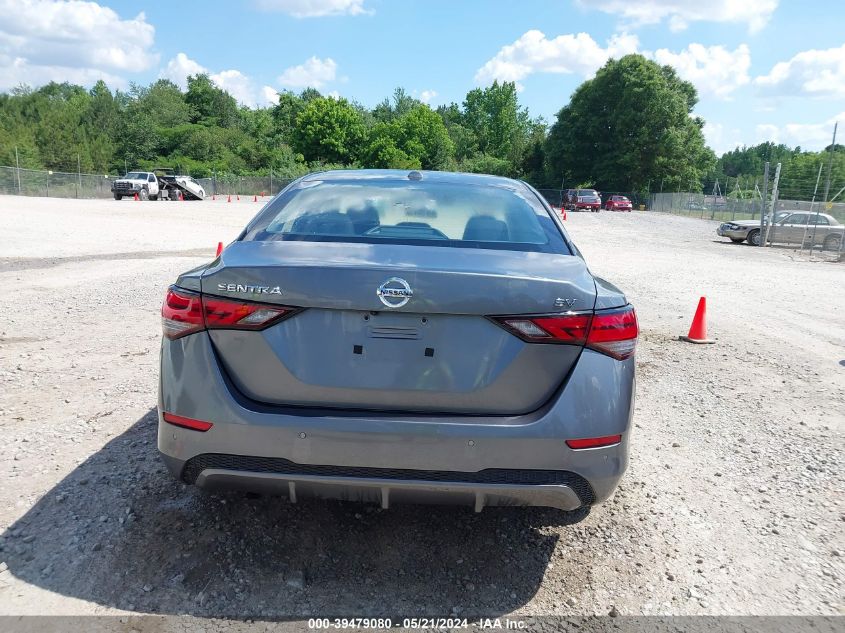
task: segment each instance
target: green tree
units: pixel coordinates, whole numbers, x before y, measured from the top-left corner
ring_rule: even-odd
[[[312,99],[296,117],[296,124],[292,134],[293,147],[309,162],[351,163],[357,159],[366,135],[366,130],[360,113],[347,100],[320,97]]]
[[[194,76],[189,76],[187,80],[188,86],[185,101],[192,109],[192,121],[209,125],[215,125],[226,128],[233,127],[239,122],[237,102],[233,97],[213,83],[207,74],[201,74]]]
[[[584,82],[576,90],[569,104],[559,111],[545,146],[550,178],[554,181],[563,178],[569,183],[592,182],[604,190],[628,191],[644,190],[653,182],[663,179],[665,188],[681,185],[687,187],[699,181],[715,162],[715,155],[705,146],[702,119],[690,116],[697,99],[694,87],[678,78],[674,70],[667,66],[661,66],[639,55],[628,55],[620,59],[608,61],[593,79]]]
[[[508,160],[513,160],[515,146],[527,131],[528,118],[526,110],[519,107],[515,82],[493,83],[490,87],[471,90],[465,97],[462,124],[472,132],[477,141],[478,150],[482,153]]]
[[[373,109],[372,114],[375,121],[380,122],[390,122],[407,114],[412,110],[422,105],[422,102],[408,95],[404,88],[398,87],[394,90],[392,101],[386,98]]]

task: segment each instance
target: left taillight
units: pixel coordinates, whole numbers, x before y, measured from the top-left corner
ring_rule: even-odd
[[[162,308],[162,323],[164,336],[170,339],[176,339],[204,329],[222,329],[261,330],[295,313],[299,309],[286,306],[278,306],[203,295],[171,287],[167,293]]]
[[[163,332],[164,336],[170,339],[176,339],[195,332],[204,329],[204,323],[201,297],[199,293],[193,293],[171,287],[167,292],[161,311]]]

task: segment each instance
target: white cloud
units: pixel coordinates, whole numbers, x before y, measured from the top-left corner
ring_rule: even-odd
[[[742,131],[738,128],[727,128],[724,124],[707,121],[704,126],[703,131],[707,145],[718,155],[720,155],[739,146],[743,145],[742,136]]]
[[[755,128],[755,143],[760,143],[770,141],[777,143],[780,142],[780,129],[777,125],[771,124],[758,124]]]
[[[816,97],[845,98],[845,43],[841,47],[824,50],[814,49],[800,52],[787,61],[775,64],[769,73],[755,78],[754,82],[763,94],[776,96],[793,95]]]
[[[160,77],[168,79],[183,89],[186,88],[188,76],[202,74],[209,71],[197,62],[187,57],[186,53],[180,52],[174,58],[169,61],[164,69],[160,72]]]
[[[822,122],[812,123],[788,123],[783,125],[767,124],[762,124],[755,126],[756,142],[772,141],[778,143],[784,143],[791,146],[797,145],[806,150],[820,150],[831,143],[834,124],[838,121],[840,125],[840,131],[845,121],[845,111]]]
[[[155,31],[142,12],[132,19],[124,20],[113,10],[93,2],[74,0],[63,2],[52,0],[0,0],[0,89],[7,89],[20,83],[39,84],[54,80],[90,84],[101,78],[116,86],[123,86],[126,82],[116,73],[125,72],[133,73],[146,70],[158,62],[158,56],[152,51]]]
[[[240,104],[244,104],[250,106],[255,106],[260,93],[255,87],[251,79],[238,70],[230,69],[211,74],[210,79],[218,86],[230,94]]]
[[[437,97],[438,93],[434,90],[423,90],[420,94],[419,100],[427,104]]]
[[[341,15],[355,15],[370,14],[374,12],[364,7],[364,0],[257,0],[257,6],[263,10],[282,12],[298,18],[319,17]]]
[[[164,69],[160,72],[159,76],[171,80],[183,89],[187,87],[187,79],[188,75],[208,74],[210,79],[219,87],[228,92],[238,103],[252,107],[278,103],[278,94],[271,86],[264,86],[258,89],[250,77],[235,69],[224,70],[216,73],[211,71],[182,52],[168,62]]]
[[[328,83],[336,80],[337,64],[332,58],[321,59],[313,56],[302,64],[285,69],[278,79],[279,84],[293,88],[303,88],[310,87],[319,89]]]
[[[743,44],[732,52],[721,46],[706,47],[697,43],[692,43],[685,49],[676,54],[666,49],[659,49],[653,54],[655,61],[663,65],[669,65],[675,68],[681,78],[691,82],[696,86],[700,97],[711,95],[722,98],[726,97],[737,88],[748,83],[750,79],[748,73],[751,63],[749,47]]]
[[[279,93],[275,89],[270,86],[262,86],[262,96],[265,103],[274,105],[278,103]]]
[[[551,39],[537,29],[525,33],[512,44],[505,46],[476,72],[475,79],[478,84],[488,84],[494,80],[518,82],[534,73],[578,74],[589,78],[610,58],[619,58],[630,53],[638,53],[639,40],[635,35],[617,34],[603,47],[585,33],[561,35]],[[701,96],[726,97],[738,87],[749,83],[750,51],[744,44],[732,51],[720,46],[707,47],[693,42],[685,49],[677,53],[662,48],[656,52],[640,51],[644,56],[674,67],[680,76],[696,85]]]
[[[575,73],[586,76],[591,76],[611,57],[620,57],[636,51],[639,43],[636,36],[621,34],[614,36],[608,43],[607,47],[602,48],[588,33],[568,34],[549,39],[540,30],[530,30],[525,33],[512,44],[505,46],[478,70],[474,78],[478,84],[488,84],[495,80],[504,81],[519,81],[531,74],[539,72],[571,74]]]
[[[761,30],[768,22],[778,5],[778,0],[578,0],[578,4],[585,9],[596,9],[619,17],[630,22],[634,26],[657,24],[667,20],[672,31],[684,30],[690,23],[702,21],[746,24],[752,33]]]

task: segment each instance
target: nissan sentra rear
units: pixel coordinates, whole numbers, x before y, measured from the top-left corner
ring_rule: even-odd
[[[535,505],[574,511],[608,498],[626,468],[634,390],[635,312],[618,288],[592,275],[554,212],[529,185],[504,178],[450,173],[366,170],[318,173],[299,179],[275,197],[213,262],[182,274],[168,291],[162,309],[163,329],[159,407],[159,448],[170,470],[184,482],[212,490],[236,488],[297,499],[319,497],[377,503],[386,508],[401,502],[459,503],[480,510],[487,505]]]

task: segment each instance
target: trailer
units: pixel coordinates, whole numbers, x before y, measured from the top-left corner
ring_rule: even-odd
[[[186,175],[177,175],[175,171],[171,168],[157,168],[154,171],[158,181],[160,192],[160,199],[175,200],[203,200],[206,194],[202,186],[191,177]]]

